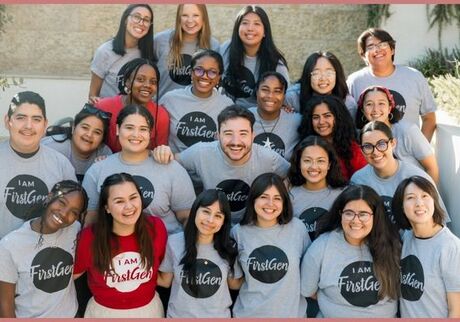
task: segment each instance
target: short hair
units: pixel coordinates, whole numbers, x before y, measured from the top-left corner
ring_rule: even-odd
[[[360,142],[362,142],[362,138],[364,133],[368,132],[377,131],[381,131],[388,139],[392,140],[394,137],[391,129],[388,125],[383,122],[377,121],[372,121],[368,123],[362,128],[362,129],[360,133]]]
[[[255,119],[254,114],[247,109],[239,105],[235,104],[228,106],[222,110],[219,114],[217,119],[218,121],[218,131],[220,131],[222,123],[223,123],[231,119],[239,118],[243,118],[249,121],[251,126],[251,130],[253,130],[253,126],[255,122]]]
[[[45,102],[42,96],[41,96],[37,93],[30,91],[24,91],[18,93],[14,95],[10,103],[7,114],[8,118],[11,118],[12,115],[19,106],[25,103],[37,105],[41,111],[46,121],[46,113]]]
[[[217,62],[219,71],[219,75],[222,75],[224,71],[224,65],[222,56],[218,52],[211,49],[204,49],[196,52],[192,55],[191,62],[190,64],[192,69],[195,67],[197,60],[198,60],[204,57],[208,57],[212,58]]]
[[[388,32],[382,29],[378,28],[370,28],[366,30],[358,37],[357,42],[357,46],[358,54],[363,58],[366,51],[366,44],[367,38],[371,37],[371,36],[376,38],[383,42],[388,42],[392,50],[395,50],[395,46],[396,42]],[[394,53],[392,56],[392,61],[394,61]]]
[[[392,212],[394,216],[396,223],[400,229],[413,229],[404,211],[404,194],[406,189],[408,185],[412,183],[425,192],[429,194],[432,198],[434,202],[434,207],[433,220],[435,224],[444,225],[446,215],[440,204],[438,192],[433,184],[427,179],[423,177],[419,176],[411,176],[411,177],[404,179],[398,186],[395,192],[394,196],[392,200]]]
[[[277,218],[278,224],[282,225],[290,222],[293,217],[293,209],[289,194],[283,182],[283,179],[278,175],[274,173],[265,173],[258,176],[252,183],[248,196],[245,213],[239,225],[256,224],[257,220],[257,214],[254,206],[255,200],[261,196],[265,191],[271,187],[275,187],[278,191],[283,201],[283,208],[281,214]]]
[[[268,72],[264,72],[258,80],[256,84],[255,89],[256,94],[257,96],[257,92],[262,82],[263,83],[267,78],[272,77],[274,77],[278,79],[278,80],[281,84],[283,88],[283,93],[285,94],[287,90],[288,86],[288,84],[285,78],[281,73],[274,71],[266,71]]]

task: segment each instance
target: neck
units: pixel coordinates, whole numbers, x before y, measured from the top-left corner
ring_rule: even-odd
[[[257,227],[264,228],[269,228],[275,226],[277,224],[277,220],[273,221],[265,221],[259,220],[257,219],[255,224],[256,224]]]
[[[190,35],[192,34],[188,34],[184,32],[182,34],[182,40],[185,42],[194,42],[198,40],[198,33],[196,34]]]
[[[33,156],[39,151],[40,147],[39,145],[35,147],[27,148],[18,148],[11,144],[11,142],[10,141],[10,146],[13,151],[20,156],[24,158],[28,158]]]
[[[199,234],[197,239],[197,243],[200,244],[210,244],[212,243],[214,239],[214,235],[205,235]]]
[[[135,153],[127,151],[122,149],[122,150],[120,153],[121,159],[127,162],[140,162],[146,160],[149,156],[149,150],[147,149],[141,152],[135,152]]]
[[[78,158],[78,159],[85,160],[89,159],[90,155],[91,157],[92,152],[81,152],[76,146],[73,141],[72,139],[71,141],[71,150],[72,154]]]
[[[197,91],[196,90],[194,86],[192,86],[191,90],[193,95],[199,98],[207,98],[211,96],[213,92],[212,93],[212,89],[211,91],[206,93],[202,93]]]
[[[392,65],[384,66],[378,66],[370,67],[373,74],[378,77],[387,77],[391,75],[394,72],[395,68],[394,64],[390,64]]]
[[[317,191],[322,190],[326,188],[327,188],[327,184],[325,180],[315,183],[309,182],[308,181],[304,184],[303,185],[304,188],[311,191]]]
[[[429,222],[429,223],[418,224],[414,224],[412,227],[415,237],[422,238],[430,238],[437,234],[443,227],[440,225],[433,222]]]
[[[134,48],[138,46],[138,39],[137,39],[133,37],[127,33],[125,35],[125,48]]]
[[[260,44],[252,46],[250,46],[244,45],[245,52],[245,56],[246,55],[250,57],[256,57],[259,49],[260,48]]]
[[[49,229],[43,225],[43,219],[42,217],[38,217],[38,218],[33,219],[30,224],[32,230],[40,234],[51,234],[56,232],[56,230],[53,230]]]
[[[261,119],[268,121],[272,121],[278,118],[279,118],[280,114],[281,114],[281,110],[278,110],[274,112],[270,113],[269,113],[258,107],[257,110],[258,113]]]
[[[384,168],[386,169],[375,169],[376,174],[381,178],[385,179],[390,177],[394,175],[397,171],[399,167],[399,162],[395,159],[391,160],[393,161],[389,161],[389,164]]]
[[[126,225],[118,224],[118,223],[114,221],[113,224],[112,232],[116,235],[119,236],[127,236],[132,235],[135,231],[135,225]]]

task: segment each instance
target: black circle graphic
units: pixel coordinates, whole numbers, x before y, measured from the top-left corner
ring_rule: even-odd
[[[216,135],[217,127],[214,121],[211,117],[206,114],[202,112],[192,112],[183,116],[179,121],[176,128],[177,132],[177,136],[179,140],[187,146],[190,146],[196,143],[201,142],[211,142],[216,139]]]
[[[245,207],[250,188],[248,184],[241,180],[232,179],[230,180],[225,180],[221,182],[217,186],[217,188],[225,192],[227,196],[230,206],[232,212],[238,211],[244,209]]]
[[[409,255],[401,260],[401,294],[404,299],[410,301],[416,301],[420,299],[423,294],[424,290],[424,272],[423,267],[421,263],[417,257],[413,255]]]
[[[218,290],[222,282],[222,273],[219,267],[213,262],[209,260],[205,259],[197,259],[195,264],[190,270],[195,273],[194,278],[190,279],[182,270],[181,273],[181,285],[185,292],[189,295],[195,298],[206,298],[210,297],[215,294]]]
[[[392,201],[392,197],[388,196],[381,196],[382,201],[384,205],[384,209],[386,214],[392,223],[395,223],[394,214],[393,216],[392,209],[392,205],[391,207]]]
[[[172,80],[176,83],[184,86],[192,84],[191,83],[191,56],[187,54],[182,54],[182,65],[179,69],[175,67],[169,70],[169,75]]]
[[[309,234],[311,240],[313,241],[315,238],[315,233],[317,229],[317,220],[322,216],[327,214],[329,212],[325,209],[320,207],[312,207],[303,211],[301,215],[299,217],[305,225]]]
[[[8,209],[14,216],[23,220],[27,220],[33,217],[30,211],[31,206],[43,202],[46,198],[49,191],[45,183],[41,179],[31,175],[18,175],[9,181],[5,188],[4,195],[5,202]]]
[[[254,143],[256,143],[272,150],[284,157],[285,153],[285,145],[281,138],[277,135],[273,133],[262,133],[257,135],[254,139]]]
[[[133,175],[132,177],[139,186],[142,194],[143,204],[146,209],[150,204],[154,198],[155,191],[153,185],[149,180],[142,176],[137,175]]]
[[[341,273],[339,279],[338,284],[341,294],[345,299],[346,301],[355,306],[366,307],[378,303],[378,292],[380,288],[380,285],[373,272],[372,262],[368,261],[356,261],[346,266]]]
[[[284,251],[277,247],[270,245],[262,246],[253,250],[249,256],[247,263],[251,276],[262,283],[275,283],[282,279],[287,273],[289,266],[289,261]]]
[[[254,96],[254,91],[256,82],[254,76],[250,70],[243,66],[242,71],[238,79],[238,84],[235,86],[232,85],[229,77],[224,77],[223,81],[223,85],[226,91],[232,96],[239,98],[246,98]]]
[[[389,91],[393,96],[395,103],[395,108],[399,110],[401,114],[401,117],[403,117],[405,113],[406,107],[406,102],[403,96],[398,92],[390,89]]]
[[[30,273],[33,279],[33,283],[35,287],[47,293],[52,293],[60,291],[64,289],[68,286],[72,276],[73,270],[73,258],[71,254],[60,248],[55,247],[51,248],[46,248],[37,253],[31,264]]]

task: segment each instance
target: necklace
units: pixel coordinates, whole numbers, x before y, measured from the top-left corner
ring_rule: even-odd
[[[272,146],[274,146],[274,143],[270,141],[270,137],[277,125],[280,118],[280,115],[277,119],[270,132],[268,134],[262,122],[262,120],[260,117],[259,122],[265,135],[265,141],[263,141],[263,146],[268,148],[272,150]]]

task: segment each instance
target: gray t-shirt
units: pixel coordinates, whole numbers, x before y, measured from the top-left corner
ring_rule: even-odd
[[[100,46],[97,49],[90,67],[91,71],[103,80],[102,86],[100,92],[99,97],[111,97],[119,94],[117,76],[119,71],[124,64],[136,58],[141,58],[141,53],[138,47],[130,48],[125,48],[125,55],[121,56],[117,54],[113,51],[113,38]]]
[[[71,163],[75,169],[75,171],[77,178],[80,182],[83,180],[84,175],[88,169],[93,163],[96,158],[102,156],[107,156],[112,154],[110,148],[103,143],[99,146],[97,150],[93,152],[88,159],[82,159],[78,157],[73,153],[71,145],[71,140],[69,139],[63,142],[59,142],[55,141],[52,137],[49,136],[42,139],[42,144],[43,144],[59,152],[65,156]]]
[[[411,163],[402,161],[398,161],[398,169],[394,175],[388,178],[382,178],[378,176],[371,165],[367,165],[353,174],[350,180],[352,184],[357,184],[366,185],[372,187],[381,197],[385,207],[385,211],[393,223],[394,219],[391,209],[391,202],[398,185],[405,179],[415,175],[423,177],[430,181],[435,186],[436,186],[431,177],[427,173]],[[442,209],[446,212],[447,220],[446,222],[450,222],[450,218],[440,195],[439,194],[439,199]]]
[[[347,82],[351,95],[357,100],[364,89],[373,85],[379,85],[388,88],[393,95],[396,104],[396,108],[404,113],[404,120],[420,126],[419,116],[436,111],[436,104],[434,100],[433,95],[425,78],[418,70],[410,67],[399,65],[395,65],[395,70],[389,77],[377,77],[373,75],[369,67],[366,67],[349,75]]]
[[[159,103],[165,107],[169,114],[170,118],[170,124],[169,145],[174,153],[181,152],[190,146],[198,142],[213,142],[217,137],[217,115],[226,107],[234,103],[231,99],[215,90],[209,98],[199,98],[192,93],[192,85],[183,88],[174,90],[167,93],[162,97]]]
[[[270,121],[263,120],[257,111],[257,107],[253,107],[249,109],[254,115],[256,119],[253,130],[255,135],[254,142],[278,153],[287,160],[290,160],[294,147],[299,141],[299,136],[297,130],[301,122],[301,115],[297,113],[288,113],[283,110],[280,111],[280,115],[276,120]]]
[[[245,164],[238,166],[232,165],[227,157],[223,152],[218,141],[212,142],[198,143],[190,147],[179,154],[178,161],[189,171],[196,173],[202,181],[204,189],[220,188],[227,194],[232,213],[232,223],[235,224],[239,222],[243,214],[250,187],[253,181],[258,175],[269,172],[273,172],[284,178],[287,174],[289,163],[278,154],[259,145],[253,144],[249,160]]]
[[[301,272],[301,295],[308,297],[317,294],[320,316],[327,318],[396,318],[397,302],[386,297],[378,301],[378,293],[380,285],[373,272],[373,260],[367,245],[357,246],[350,245],[345,239],[342,231],[337,230],[322,234],[312,244],[307,251],[302,261]]]
[[[255,225],[236,225],[231,232],[238,245],[238,261],[244,273],[244,280],[233,309],[234,317],[300,318],[305,317],[307,304],[305,298],[300,295],[300,265],[301,259],[311,242],[306,231],[304,224],[297,218],[293,218],[288,224],[275,226],[268,228],[261,228]]]
[[[149,157],[143,161],[136,163],[127,162],[122,159],[120,153],[116,153],[101,161],[95,163],[88,169],[83,182],[83,186],[87,192],[89,199],[88,210],[97,210],[101,186],[106,178],[114,173],[126,172],[132,175],[141,188],[144,201],[147,206],[144,210],[147,214],[158,216],[163,220],[169,234],[182,231],[182,224],[176,219],[175,211],[190,209],[192,204],[195,199],[195,195],[191,180],[184,168],[174,161],[166,165],[159,164]]]
[[[259,66],[258,57],[252,57],[245,55],[243,65],[243,73],[239,75],[240,79],[239,86],[229,91],[228,89],[224,92],[235,101],[235,103],[244,107],[249,108],[257,104],[255,94],[255,86],[258,80]],[[219,51],[223,58],[225,70],[227,70],[229,63],[229,49],[230,41],[228,40],[220,46]],[[290,80],[289,77],[289,72],[286,66],[280,61],[275,70],[283,75],[289,85]],[[225,72],[223,82],[225,85]]]
[[[178,69],[176,68],[170,70],[168,66],[169,54],[171,47],[170,39],[174,33],[174,29],[168,29],[158,33],[154,37],[154,53],[158,60],[157,64],[161,75],[159,89],[159,96],[160,98],[168,92],[172,90],[184,87],[191,84],[191,67],[190,65],[193,54],[199,50],[198,44],[197,40],[190,42],[183,41],[181,50],[182,62],[182,67]],[[213,37],[211,37],[210,46],[212,50],[219,51],[219,42]]]
[[[192,282],[183,271],[180,262],[184,256],[185,248],[185,241],[183,233],[178,233],[173,235],[169,236],[165,256],[159,268],[160,271],[174,274],[168,306],[167,313],[167,318],[231,318],[230,307],[232,303],[227,282],[229,275],[230,268],[228,262],[220,257],[213,244],[197,244],[196,274]]]
[[[392,132],[397,141],[396,147],[394,151],[395,156],[400,160],[409,162],[424,170],[419,161],[424,159],[434,154],[430,144],[419,128],[415,124],[402,120],[392,125]]]
[[[446,226],[434,236],[428,239],[419,239],[414,236],[412,230],[406,231],[403,237],[403,245],[401,259],[401,296],[400,300],[401,312],[401,317],[406,318],[448,318],[447,292],[460,292],[460,277],[459,273],[460,263],[460,239],[455,236]]]
[[[52,234],[43,234],[43,243],[39,245],[40,234],[32,230],[28,220],[18,229],[5,236],[0,242],[0,281],[16,284],[15,299],[15,313],[17,318],[52,318],[73,318],[76,314],[78,305],[74,283],[72,278],[77,234],[81,225],[77,222]]]
[[[295,111],[300,113],[300,83],[296,83],[291,86],[288,89],[286,93],[285,100],[285,104],[293,108]],[[345,102],[344,102],[353,119],[354,119],[357,111],[357,104],[354,98],[349,94],[346,95]]]
[[[19,228],[23,222],[36,216],[30,212],[32,206],[38,203],[43,203],[47,196],[53,185],[60,181],[67,179],[76,180],[75,171],[69,160],[60,153],[46,146],[41,145],[39,151],[33,156],[29,158],[23,158],[13,151],[8,140],[0,143],[0,158],[1,162],[0,177],[0,211],[0,239],[8,233],[15,229]]]
[[[289,192],[293,208],[294,216],[300,219],[305,224],[311,240],[314,240],[315,233],[317,230],[317,223],[319,218],[327,214],[336,198],[344,190],[340,188],[333,188],[329,187],[316,191],[309,190],[302,186],[293,186]]]

